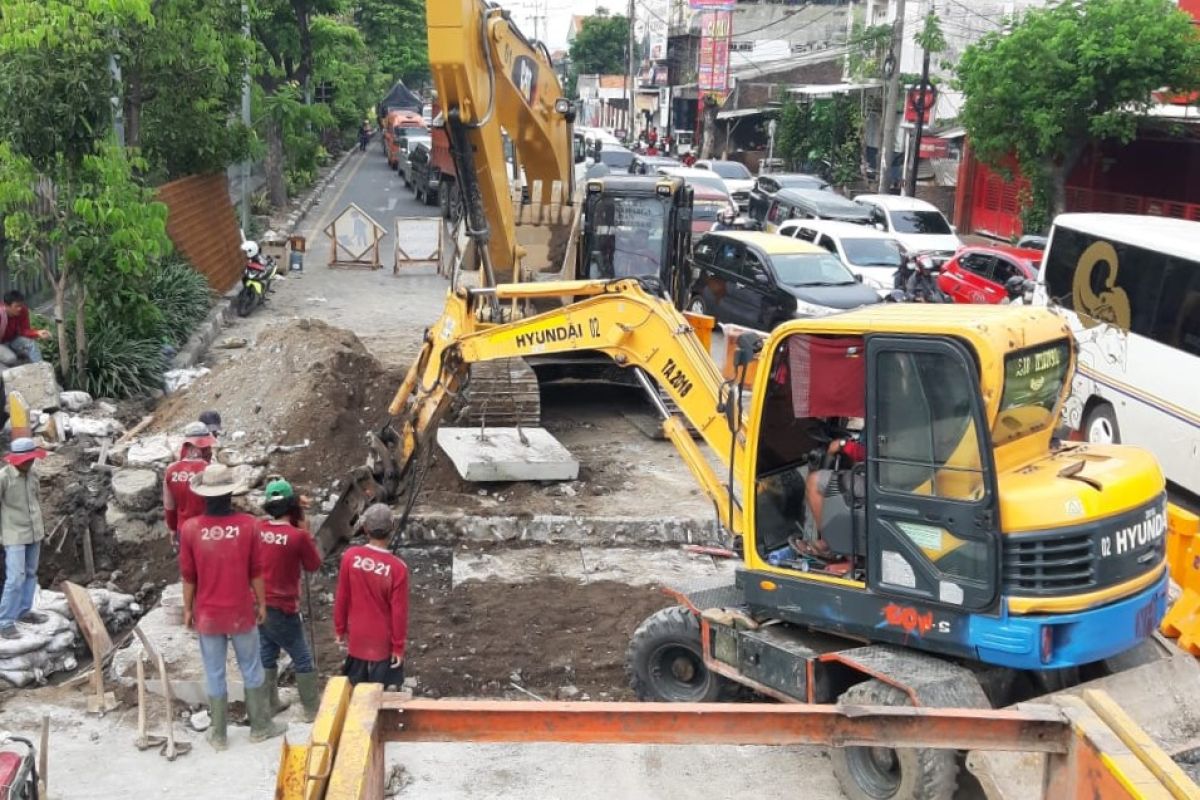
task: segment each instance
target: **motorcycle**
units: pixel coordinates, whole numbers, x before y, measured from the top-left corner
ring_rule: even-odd
[[[885,298],[885,302],[952,303],[953,299],[938,286],[937,279],[938,270],[931,258],[925,254],[915,254],[905,258],[901,268],[896,271],[894,278],[894,290]]]
[[[271,256],[261,256],[255,242],[245,242],[242,248],[247,257],[241,281],[242,287],[234,303],[235,312],[241,317],[246,317],[258,306],[265,302],[265,294],[271,290],[271,283],[277,274],[277,263]]]

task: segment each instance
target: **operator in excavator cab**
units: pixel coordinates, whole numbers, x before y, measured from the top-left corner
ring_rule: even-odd
[[[827,528],[850,520],[853,512],[853,499],[865,497],[865,476],[861,471],[855,472],[852,466],[866,462],[866,449],[859,439],[860,432],[833,439],[826,449],[827,462],[830,466],[810,469],[805,481],[806,512],[803,538],[793,539],[792,546],[800,554],[828,558],[835,555],[824,535]]]

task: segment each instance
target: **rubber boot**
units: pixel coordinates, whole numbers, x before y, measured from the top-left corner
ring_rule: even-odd
[[[224,696],[220,697],[208,696],[208,702],[210,717],[210,726],[206,733],[205,738],[213,749],[217,751],[225,751],[227,747],[228,698]]]
[[[290,707],[290,702],[282,700],[279,695],[279,691],[277,682],[278,678],[278,669],[265,669],[264,674],[265,678],[264,685],[267,688],[270,705],[271,716],[274,716]]]
[[[315,671],[306,673],[296,673],[296,680],[300,698],[304,711],[304,721],[310,723],[314,721],[319,709],[321,698],[318,675]]]
[[[287,724],[275,722],[271,717],[268,687],[265,684],[253,689],[245,688],[245,703],[250,724],[250,741],[257,743],[284,734],[287,729]]]

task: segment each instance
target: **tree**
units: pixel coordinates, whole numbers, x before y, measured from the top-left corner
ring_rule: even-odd
[[[1200,34],[1173,0],[1087,0],[1083,2],[1066,2],[1028,12],[1006,30],[990,33],[964,51],[957,69],[957,85],[966,95],[960,118],[980,159],[999,168],[1009,156],[1015,156],[1021,170],[1048,199],[1054,215],[1065,210],[1065,181],[1092,139],[1132,140],[1157,91],[1188,91],[1200,85]]]
[[[861,172],[862,115],[858,102],[843,94],[802,104],[789,97],[781,109],[776,138],[776,152],[794,168],[806,172],[817,173],[833,184],[844,186],[853,182]]]
[[[629,32],[628,18],[622,15],[612,16],[603,8],[598,8],[596,14],[584,18],[580,30],[570,46],[570,58],[574,75],[587,74],[625,74],[627,61],[626,54]]]
[[[367,47],[377,61],[379,69],[389,80],[399,79],[409,83],[424,79],[429,72],[426,26],[425,0],[360,0],[355,19]]]
[[[168,180],[188,175],[216,172],[247,156],[251,133],[233,119],[240,102],[246,65],[254,50],[244,36],[240,4],[235,2],[212,3],[207,0],[156,0],[150,5],[153,17],[148,23],[129,26],[121,32],[125,53],[121,61],[126,145],[141,148],[152,170]]]

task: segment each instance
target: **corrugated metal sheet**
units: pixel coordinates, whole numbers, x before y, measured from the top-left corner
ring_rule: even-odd
[[[215,291],[224,293],[233,287],[240,279],[243,263],[239,247],[241,240],[234,209],[230,200],[227,177],[223,174],[192,176],[168,183],[159,188],[158,197],[169,209],[167,224],[168,233],[175,246],[208,281]]]

